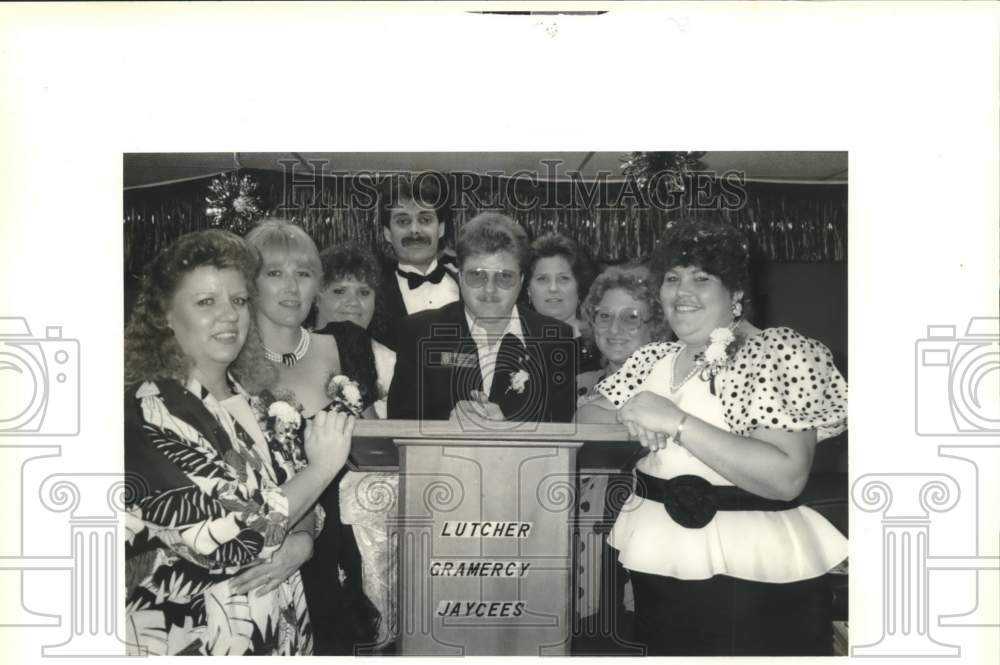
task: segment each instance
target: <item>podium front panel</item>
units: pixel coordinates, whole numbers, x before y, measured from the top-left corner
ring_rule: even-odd
[[[400,634],[402,653],[409,655],[569,655],[572,608],[572,579],[571,524],[575,507],[576,447],[580,444],[540,441],[536,444],[422,439],[397,441],[400,447],[400,510],[397,533],[400,550]]]

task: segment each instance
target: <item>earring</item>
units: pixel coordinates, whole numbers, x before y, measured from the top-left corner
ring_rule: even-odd
[[[741,317],[743,309],[742,303],[739,301],[735,301],[732,306],[732,312],[734,319],[738,319]]]

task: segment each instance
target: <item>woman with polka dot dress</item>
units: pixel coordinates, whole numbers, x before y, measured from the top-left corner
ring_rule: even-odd
[[[579,409],[579,422],[607,421],[612,412],[650,452],[636,464],[635,485],[607,540],[631,576],[636,603],[636,635],[652,655],[828,655],[832,652],[831,593],[824,575],[847,556],[847,540],[823,516],[796,501],[809,475],[816,443],[846,429],[847,386],[825,346],[788,328],[758,329],[743,317],[749,280],[747,243],[738,231],[724,222],[691,221],[674,224],[653,256],[651,270],[666,318],[679,341],[646,345],[635,352],[618,371],[595,386],[603,398]]]

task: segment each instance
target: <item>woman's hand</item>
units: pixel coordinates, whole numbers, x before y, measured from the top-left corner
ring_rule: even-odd
[[[289,577],[311,558],[313,553],[313,539],[308,533],[296,532],[286,536],[285,540],[269,561],[260,561],[230,580],[230,586],[233,593],[238,594],[248,593],[257,588],[257,596],[270,592]]]
[[[335,475],[345,465],[350,449],[355,420],[353,416],[337,411],[333,412],[321,411],[316,414],[306,432],[305,450],[310,466],[319,466],[331,475]]]
[[[654,452],[666,447],[668,438],[675,433],[683,413],[671,400],[648,391],[641,391],[628,400],[618,411],[618,420],[624,424],[632,436],[639,440],[642,445]]]

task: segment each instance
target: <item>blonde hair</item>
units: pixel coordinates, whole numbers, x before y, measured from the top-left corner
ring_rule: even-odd
[[[322,266],[317,247],[309,235],[300,227],[288,221],[272,218],[260,221],[246,236],[245,240],[259,251],[264,261],[269,256],[277,254],[285,256],[313,270],[318,277],[322,276]]]

